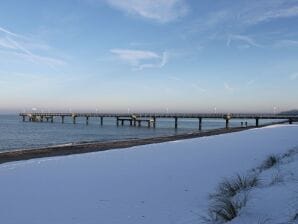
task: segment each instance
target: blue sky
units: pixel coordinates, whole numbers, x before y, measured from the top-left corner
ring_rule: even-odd
[[[263,0],[235,1],[221,0],[217,1],[197,0],[58,0],[45,1],[33,0],[20,1],[14,0],[2,0],[0,6],[0,112],[15,112],[32,109],[56,111],[106,111],[132,112],[147,111],[166,112],[213,112],[215,108],[219,112],[270,112],[298,108],[298,0]]]

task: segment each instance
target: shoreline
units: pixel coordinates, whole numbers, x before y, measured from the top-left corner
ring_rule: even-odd
[[[257,127],[253,126],[247,127],[237,127],[226,129],[227,128],[216,129],[208,131],[187,133],[174,135],[155,137],[146,138],[138,139],[118,140],[98,142],[84,143],[72,143],[60,145],[45,147],[29,149],[22,149],[14,150],[10,151],[0,152],[0,164],[16,161],[27,160],[38,158],[72,155],[73,154],[80,154],[94,152],[111,150],[116,149],[128,148],[136,146],[174,141],[188,139],[211,136],[224,134],[243,131],[255,128],[259,128],[277,124],[284,123],[286,122],[278,122],[280,123],[268,124]]]

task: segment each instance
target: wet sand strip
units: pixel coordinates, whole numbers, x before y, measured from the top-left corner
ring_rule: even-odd
[[[254,126],[245,128],[241,127],[230,128],[228,129],[224,128],[201,132],[196,132],[181,134],[167,136],[155,137],[141,139],[137,139],[110,141],[96,142],[88,143],[68,144],[57,146],[53,146],[40,148],[30,149],[22,149],[18,150],[1,152],[0,155],[0,164],[8,162],[38,158],[69,155],[73,154],[77,154],[109,150],[114,149],[127,148],[135,146],[150,144],[166,142],[187,139],[207,136],[218,135],[222,134],[242,131],[250,129]],[[267,125],[263,125],[259,127],[269,126]],[[283,121],[278,123],[284,123]]]

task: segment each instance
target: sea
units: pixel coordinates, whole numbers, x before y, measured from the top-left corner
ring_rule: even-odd
[[[73,124],[71,118],[65,118],[65,122],[63,125],[60,119],[55,119],[53,123],[47,122],[23,122],[21,118],[17,115],[0,115],[0,151],[4,151],[36,148],[67,144],[100,141],[112,141],[144,138],[161,136],[174,135],[198,131],[199,124],[198,119],[178,119],[178,129],[174,129],[174,119],[157,119],[156,128],[140,127],[132,127],[127,124],[123,126],[116,126],[116,118],[104,118],[103,126],[100,125],[100,118],[89,118],[89,123],[87,126],[84,118],[77,118],[76,124]],[[225,128],[225,120],[221,119],[202,119],[202,131],[207,131],[213,129]],[[233,119],[229,121],[231,127],[240,127],[242,122],[247,121],[249,126],[255,124],[255,120],[243,120]],[[260,124],[270,123],[274,121],[271,120],[260,120]]]

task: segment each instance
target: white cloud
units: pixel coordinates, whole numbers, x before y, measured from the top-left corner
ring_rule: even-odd
[[[221,11],[217,11],[209,13],[206,15],[201,15],[200,18],[195,21],[189,29],[190,33],[203,32],[214,31],[218,32],[218,28],[222,26],[227,22],[231,23],[230,22],[231,13],[227,10],[219,10]]]
[[[161,54],[151,51],[134,50],[128,49],[112,49],[109,51],[118,57],[118,58],[126,63],[130,64],[135,70],[141,70],[145,68],[159,68],[163,67],[167,64],[168,60],[168,53],[164,52]]]
[[[11,36],[18,37],[22,37],[22,36],[12,32],[2,27],[0,27],[0,32],[4,33]]]
[[[255,40],[251,38],[251,37],[243,35],[229,35],[227,41],[227,46],[229,46],[230,47],[232,42],[234,41],[243,42],[245,43],[245,45],[241,45],[241,46],[245,46],[246,49],[248,46],[261,47],[261,45],[260,45],[254,41]]]
[[[270,10],[267,10],[265,11],[261,14],[252,15],[247,17],[247,22],[251,24],[256,24],[264,22],[269,22],[269,21],[277,19],[294,17],[298,16],[298,6],[292,6],[290,7],[286,7],[281,9],[279,8],[274,8]]]
[[[281,41],[277,41],[274,45],[274,47],[280,48],[285,47],[298,47],[298,41],[296,40],[279,40]]]
[[[54,69],[55,69],[56,66],[61,66],[67,64],[62,60],[50,57],[43,56],[32,54],[21,53],[14,52],[16,53],[12,53],[16,56],[24,59],[28,61],[30,61],[37,64],[41,63],[46,64]]]
[[[180,82],[183,81],[182,79],[175,76],[169,76],[170,79],[174,81]]]
[[[259,25],[263,23],[267,23],[285,18],[298,18],[298,8],[297,1],[285,0],[261,0],[263,1],[255,0],[251,0],[249,1],[241,1],[231,2],[227,1],[220,9],[207,11],[207,13],[202,12],[197,20],[193,21],[188,28],[186,34],[190,34],[193,35],[199,33],[200,35],[200,39],[205,39],[206,42],[217,40],[222,40],[228,38],[227,45],[228,45],[235,40],[241,41],[247,43],[244,45],[237,45],[238,48],[259,47],[260,45],[250,37],[246,35],[251,29],[252,26]],[[280,32],[278,35],[280,40],[284,32]],[[243,35],[239,35],[227,36],[227,34],[236,34],[234,33]],[[270,36],[272,40],[277,38],[277,35],[273,36]],[[296,44],[293,42],[281,43],[282,44]],[[255,38],[262,38],[262,35],[258,34]],[[268,43],[268,35],[265,39],[264,42]]]
[[[163,23],[169,22],[177,19],[186,15],[188,11],[188,8],[184,0],[106,0],[109,5],[116,8],[129,14],[136,15]]]
[[[145,68],[161,68],[165,66],[168,62],[168,54],[167,52],[163,52],[162,56],[158,57],[162,60],[160,62],[143,64],[140,64],[138,69],[141,70]]]
[[[43,53],[47,53],[46,51],[50,49],[51,48],[44,44],[40,44],[21,35],[12,32],[6,29],[0,27],[0,51],[1,49],[3,54],[4,53],[24,59],[31,62],[38,63],[36,64],[42,63],[47,65],[54,69],[55,69],[56,66],[64,65],[65,63],[63,60],[34,53],[33,50],[36,49],[44,51]]]
[[[127,61],[134,65],[139,63],[140,60],[149,59],[159,58],[158,54],[154,53],[156,52],[148,51],[135,50],[125,49],[110,49],[111,53],[115,54],[121,59],[125,61]]]
[[[0,48],[13,49],[18,49],[6,38],[0,38]]]

